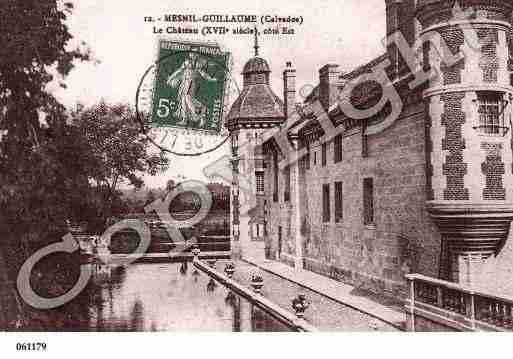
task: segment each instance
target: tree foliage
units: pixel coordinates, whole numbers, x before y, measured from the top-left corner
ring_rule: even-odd
[[[103,102],[87,109],[81,108],[73,113],[71,126],[83,150],[81,165],[87,174],[89,181],[93,186],[96,196],[104,206],[97,205],[102,211],[101,216],[106,217],[110,215],[114,206],[119,206],[119,194],[118,189],[121,184],[134,186],[139,189],[143,184],[142,173],[154,175],[167,169],[168,161],[164,153],[151,150],[151,145],[146,137],[140,134],[135,117],[134,111],[126,104],[109,105]]]
[[[147,142],[141,138],[133,121],[134,112],[126,105],[109,106],[103,103],[88,109],[81,108],[68,112],[48,88],[57,81],[65,88],[64,80],[77,62],[92,60],[88,49],[72,48],[73,38],[66,24],[66,20],[73,10],[72,4],[54,0],[2,1],[0,8],[0,90],[0,232],[12,240],[37,240],[43,238],[69,219],[80,219],[87,214],[104,215],[116,200],[116,190],[122,181],[139,187],[142,183],[141,172],[155,174],[168,164],[163,156],[149,154]]]
[[[51,238],[58,224],[81,210],[83,199],[87,197],[87,178],[79,166],[71,160],[70,154],[78,149],[68,134],[65,109],[47,88],[57,80],[62,87],[66,86],[62,81],[74,66],[75,61],[88,61],[91,56],[87,50],[71,49],[72,36],[65,22],[73,9],[72,4],[54,0],[8,0],[0,2],[0,103],[0,260],[7,271],[1,280],[0,286],[6,285],[6,279],[15,280],[19,266],[35,246],[41,246],[44,239],[56,241],[59,237]],[[18,304],[17,311],[9,310],[18,314],[22,313],[20,300],[15,300]],[[13,325],[11,318],[4,318],[7,327]],[[16,291],[11,287],[12,296],[16,298]],[[5,296],[0,304],[5,305]]]
[[[0,34],[0,142],[0,233],[9,234],[2,239],[11,238],[19,239],[45,236],[54,224],[59,223],[80,207],[76,197],[82,198],[87,187],[85,173],[68,156],[77,149],[71,138],[67,137],[66,110],[48,89],[52,81],[62,79],[70,72],[76,61],[88,61],[91,57],[87,50],[70,49],[71,35],[65,21],[73,9],[72,4],[48,0],[28,0],[24,1],[5,1],[0,4]]]
[[[74,48],[73,38],[66,23],[73,10],[73,4],[57,0],[5,0],[0,2],[0,105],[0,263],[3,271],[0,279],[1,305],[17,315],[24,312],[20,300],[16,300],[17,310],[13,310],[6,304],[3,289],[15,283],[18,269],[26,258],[36,249],[49,243],[58,241],[66,229],[64,225],[68,220],[99,218],[112,208],[120,205],[116,190],[121,181],[137,186],[142,185],[141,172],[156,173],[168,164],[162,156],[149,154],[147,142],[139,136],[135,126],[130,122],[133,112],[127,105],[109,106],[102,104],[91,109],[67,111],[50,89],[56,85],[66,88],[64,80],[78,61],[91,61],[91,55],[84,43]],[[12,319],[0,317],[0,328],[14,326]],[[16,291],[11,286],[12,297],[17,297]],[[78,274],[78,265],[73,272]]]

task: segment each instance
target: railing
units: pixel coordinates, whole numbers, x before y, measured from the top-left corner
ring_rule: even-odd
[[[303,332],[315,332],[318,330],[305,320],[282,308],[268,299],[244,286],[220,272],[209,266],[199,259],[195,258],[193,261],[193,265],[221,284],[231,290],[238,295],[244,298],[261,309],[268,314],[282,322],[294,331]]]
[[[513,331],[513,298],[503,298],[455,283],[416,274],[406,275],[408,281],[410,294],[406,306],[410,316],[410,329],[415,331],[415,317],[419,316],[449,327],[458,330],[472,331],[477,330],[500,331]]]

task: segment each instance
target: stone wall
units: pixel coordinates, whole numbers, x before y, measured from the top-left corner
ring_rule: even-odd
[[[444,325],[444,322],[441,320],[435,322],[435,321],[429,319],[419,315],[414,315],[414,328],[412,328],[411,321],[411,316],[408,312],[407,317],[408,317],[407,321],[409,326],[408,331],[423,332],[456,332],[460,331],[449,325]]]
[[[268,257],[272,259],[280,259],[287,264],[292,265],[290,258],[296,256],[295,234],[299,230],[294,220],[297,209],[293,207],[292,203],[296,201],[297,195],[296,187],[294,184],[296,167],[291,166],[291,187],[290,200],[285,201],[285,179],[283,174],[283,170],[278,169],[278,182],[277,201],[275,201],[274,195],[274,151],[278,151],[276,148],[271,151],[266,153],[265,163],[266,163],[265,189],[266,213],[267,228],[266,245],[269,249],[269,253]],[[282,253],[286,255],[280,258]]]
[[[362,158],[361,127],[344,132],[343,145],[343,160],[335,164],[333,140],[329,142],[327,148],[327,165],[322,167],[321,156],[322,144],[318,141],[311,142],[310,169],[299,165],[298,199],[299,213],[295,206],[284,202],[280,190],[279,203],[271,202],[268,218],[269,244],[276,254],[278,226],[282,226],[282,251],[294,255],[295,251],[296,235],[300,236],[303,266],[307,269],[364,288],[396,296],[405,294],[404,274],[411,271],[438,277],[440,238],[425,209],[426,193],[425,115],[424,106],[420,103],[405,110],[402,117],[382,133],[368,137],[368,157]],[[363,225],[363,178],[373,177],[374,191],[374,225]],[[343,219],[335,224],[334,182],[343,181]],[[322,209],[322,184],[330,184],[330,221],[323,224]],[[268,170],[267,182],[272,185],[272,171]],[[286,229],[291,222],[291,232]],[[284,185],[280,176],[280,188]]]

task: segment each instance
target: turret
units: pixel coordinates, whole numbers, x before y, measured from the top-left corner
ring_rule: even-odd
[[[511,125],[513,91],[508,70],[512,4],[511,0],[463,0],[458,3],[444,0],[418,0],[416,14],[422,26],[421,35],[428,32],[438,32],[441,39],[454,54],[461,52],[463,58],[453,63],[444,63],[444,54],[440,56],[432,44],[424,47],[424,61],[439,74],[430,80],[429,86],[423,95],[426,108],[428,146],[427,165],[428,209],[442,236],[442,256],[443,276],[454,281],[469,284],[487,259],[498,251],[506,239],[513,216],[513,187]]]
[[[264,251],[265,221],[264,217],[265,205],[265,169],[262,145],[263,133],[273,127],[279,126],[285,119],[284,103],[273,91],[270,85],[270,75],[271,71],[268,63],[263,57],[259,56],[258,38],[255,31],[254,56],[247,61],[243,68],[243,88],[238,97],[232,105],[225,124],[230,132],[232,148],[232,171],[233,175],[232,190],[232,253],[238,257],[237,251],[242,252],[253,258],[263,257]],[[291,75],[288,88],[290,92],[294,83]],[[293,99],[291,94],[288,98]]]

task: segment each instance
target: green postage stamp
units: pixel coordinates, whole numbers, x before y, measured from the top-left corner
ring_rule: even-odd
[[[219,133],[221,129],[224,101],[227,81],[229,60],[230,53],[222,51],[217,44],[160,40],[158,48],[158,59],[154,86],[152,108],[152,128],[180,128]]]

